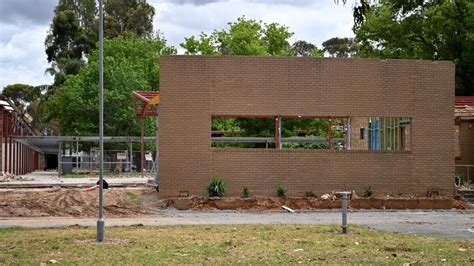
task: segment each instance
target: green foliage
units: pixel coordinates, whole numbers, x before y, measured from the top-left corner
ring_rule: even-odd
[[[292,49],[294,53],[295,56],[310,57],[308,56],[322,57],[323,55],[323,51],[320,51],[314,44],[307,42],[303,40],[298,40],[292,45]]]
[[[378,0],[353,0],[354,3],[352,7],[353,17],[354,24],[353,29],[357,29],[365,20],[367,16],[367,14],[370,10],[371,8],[371,4],[374,3],[378,2]],[[341,3],[345,5],[347,2],[347,0],[335,0],[333,1],[337,4]],[[419,1],[404,1],[407,2],[413,2],[415,3]]]
[[[313,192],[315,191],[309,190],[311,191],[307,191],[304,193],[305,197],[308,197],[313,198],[318,196]]]
[[[115,136],[126,135],[124,136],[139,135],[139,120],[133,112],[131,94],[132,90],[159,90],[159,57],[163,54],[173,54],[177,52],[174,48],[166,46],[166,41],[158,37],[154,39],[143,39],[119,37],[104,40],[104,134]],[[88,58],[88,64],[80,70],[78,74],[66,76],[65,82],[57,88],[53,96],[49,97],[45,116],[46,120],[57,119],[61,134],[68,135],[96,135],[98,131],[98,87],[98,51],[93,49]],[[145,134],[154,134],[155,119],[151,118],[145,122]]]
[[[13,85],[8,85],[3,89],[2,94],[6,96],[11,99],[16,106],[21,110],[25,110],[28,105],[32,102],[39,99],[41,95],[41,87],[36,87],[24,84],[11,84]]]
[[[313,44],[300,40],[291,46],[289,41],[293,34],[286,26],[282,26],[276,23],[269,24],[243,17],[238,18],[236,22],[228,22],[228,29],[216,30],[210,34],[202,32],[198,37],[192,36],[185,38],[184,42],[180,44],[185,50],[185,54],[198,55],[244,55],[267,56],[309,56],[322,57],[324,53]],[[274,137],[275,123],[274,119],[238,118],[240,119],[213,119],[212,124],[212,130],[227,131],[236,131],[243,130],[242,136],[265,137]],[[259,147],[260,144],[237,144],[237,146]],[[233,144],[219,144],[214,146],[228,146]]]
[[[212,119],[212,131],[223,131],[225,137],[274,137],[275,131],[275,118],[226,118],[221,117]],[[284,118],[282,122],[282,137],[318,137],[327,138],[328,134],[328,118]],[[308,149],[328,149],[328,143],[283,143],[283,147],[293,149],[299,148]],[[262,148],[266,147],[266,143],[213,143],[213,147],[229,147],[252,148]],[[333,130],[333,138],[345,138],[345,132]],[[333,119],[334,125],[346,124],[346,119]],[[338,149],[338,144],[334,141],[334,148]],[[273,147],[274,144],[270,144],[269,147]]]
[[[27,113],[32,119],[31,123],[34,129],[43,134],[48,135],[55,132],[56,128],[54,124],[50,123],[45,123],[42,118],[43,114],[45,110],[45,101],[49,96],[51,92],[51,86],[45,85],[36,86],[32,86],[24,84],[12,84],[14,85],[9,85],[4,88],[2,94],[10,98],[19,110]]]
[[[466,179],[463,180],[463,186],[467,187],[468,189],[470,187],[471,181],[471,180],[466,178]]]
[[[351,57],[355,56],[357,54],[358,48],[357,44],[354,42],[353,38],[341,38],[336,37],[329,39],[322,43],[323,48],[324,52],[327,52],[332,57],[344,58]]]
[[[185,53],[194,55],[198,54],[205,55],[251,55],[274,56],[283,56],[292,55],[293,52],[289,43],[289,38],[294,34],[285,26],[281,26],[276,23],[267,24],[240,16],[237,21],[228,23],[229,29],[219,31],[215,30],[212,34],[201,33],[199,39],[193,36],[186,38],[184,42],[179,45],[185,49]]]
[[[365,188],[363,195],[363,197],[369,198],[373,196],[374,192],[374,190],[372,186],[369,186]]]
[[[155,14],[155,11],[153,7],[145,1],[141,0],[129,0],[125,1],[121,0],[105,0],[104,10],[105,14],[104,29],[105,37],[112,38],[119,36],[146,37],[152,37],[153,31],[153,18]]]
[[[81,60],[83,53],[87,54],[90,49],[94,48],[98,38],[97,17],[96,19],[97,9],[95,0],[72,1],[70,0],[60,0],[55,10],[55,14],[45,41],[46,51],[48,61],[52,63],[52,67],[48,71],[52,74],[62,73],[67,62],[72,59]],[[64,80],[60,76],[57,81],[57,84]]]
[[[212,130],[215,131],[235,131],[240,130],[240,127],[238,122],[237,119],[233,118],[213,118],[212,121]]]
[[[458,172],[455,172],[454,176],[455,178],[455,185],[458,187],[463,186],[469,188],[471,183],[471,180],[469,178]]]
[[[276,188],[276,193],[278,197],[286,197],[287,193],[287,191],[283,186],[279,184]]]
[[[185,54],[195,55],[199,54],[204,55],[217,55],[221,54],[217,51],[216,45],[217,45],[215,38],[215,34],[210,36],[203,32],[202,32],[199,37],[201,38],[198,39],[194,36],[192,36],[187,38],[186,37],[184,42],[179,45],[184,48],[186,50]]]
[[[77,74],[80,68],[84,65],[83,56],[87,56],[92,49],[95,49],[98,41],[98,8],[95,0],[83,0],[79,1],[69,0],[59,0],[58,6],[55,9],[55,14],[45,41],[47,59],[52,65],[46,71],[55,76],[54,86],[61,85],[66,79],[66,75]],[[155,13],[154,8],[145,1],[141,0],[130,0],[126,1],[118,0],[105,0],[104,9],[104,36],[107,38],[113,38],[119,36],[129,36],[153,38],[153,17]]]
[[[287,149],[328,149],[328,147],[329,147],[327,143],[283,143],[282,148]]]
[[[461,186],[462,182],[464,178],[464,177],[461,173],[457,172],[456,171],[454,175],[455,179],[455,185],[457,186]]]
[[[224,196],[225,190],[225,184],[224,180],[220,177],[213,177],[207,188],[207,190],[209,197],[219,197]]]
[[[372,6],[368,12],[365,20],[359,27],[355,29],[356,39],[359,45],[361,57],[399,58],[410,59],[443,60],[453,61],[456,66],[456,95],[474,95],[474,3],[468,0],[446,1],[408,1],[386,0]]]
[[[251,191],[249,187],[245,186],[242,188],[242,192],[241,195],[243,198],[247,198],[250,197]]]

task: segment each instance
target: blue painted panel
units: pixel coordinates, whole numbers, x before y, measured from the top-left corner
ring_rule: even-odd
[[[369,150],[380,150],[380,144],[379,137],[380,133],[379,130],[379,126],[380,122],[378,121],[373,121],[369,123]]]

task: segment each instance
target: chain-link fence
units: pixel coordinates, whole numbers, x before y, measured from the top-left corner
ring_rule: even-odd
[[[153,171],[153,166],[155,159],[155,152],[149,151],[145,151],[145,159],[143,165],[141,167],[141,154],[139,151],[121,150],[104,150],[104,158],[103,162],[104,168],[104,174],[118,176],[122,176],[126,177],[131,176],[140,176],[142,167],[145,173],[148,175]],[[79,176],[99,174],[99,149],[92,149],[88,152],[83,151],[76,153],[69,153],[67,149],[64,154],[63,154],[59,163],[60,164],[61,174],[64,176]]]

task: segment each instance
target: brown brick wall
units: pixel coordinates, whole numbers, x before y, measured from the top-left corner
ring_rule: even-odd
[[[227,182],[228,195],[239,195],[243,185],[248,186],[255,194],[273,195],[278,184],[284,185],[291,196],[301,196],[304,191],[312,190],[319,194],[339,189],[354,189],[359,192],[371,184],[378,192],[424,194],[429,189],[436,189],[444,193],[452,193],[452,174],[454,170],[453,149],[453,136],[454,68],[451,62],[412,61],[408,60],[343,59],[327,59],[284,57],[214,57],[192,56],[165,56],[161,58],[160,80],[161,96],[160,119],[160,194],[167,196],[177,196],[181,190],[194,195],[205,195],[207,185],[212,176],[222,176]],[[302,115],[367,117],[372,116],[412,117],[412,150],[403,152],[296,150],[215,149],[210,147],[211,115]]]

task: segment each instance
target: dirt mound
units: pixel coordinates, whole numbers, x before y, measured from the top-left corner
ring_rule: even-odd
[[[90,217],[95,217],[98,213],[98,191],[88,192],[78,189],[51,189],[45,190],[32,189],[28,190],[20,190],[0,191],[0,217],[5,217],[9,216],[22,217],[55,216]],[[149,213],[150,210],[143,205],[142,190],[118,189],[112,190],[104,190],[104,211],[106,216],[111,217],[119,217],[130,216]]]
[[[310,210],[340,208],[340,200],[326,200],[315,198],[282,198],[254,197],[250,198],[228,197],[216,198],[198,197],[162,198],[153,189],[145,188],[136,189],[130,188],[115,188],[104,191],[105,205],[104,209],[106,217],[132,217],[137,215],[150,214],[157,209],[175,208],[181,210],[247,210],[251,211],[282,210],[283,205],[295,210]],[[87,192],[83,189],[58,189],[20,189],[0,191],[0,217],[34,217],[45,216],[68,217],[96,217],[98,210],[98,191]],[[449,209],[453,208],[462,209],[469,209],[469,204],[457,197],[435,197],[433,198],[373,198],[369,199],[361,198],[349,200],[349,206],[354,209]]]
[[[324,200],[305,198],[267,198],[261,197],[244,199],[242,198],[232,198],[234,197],[223,198],[189,197],[191,198],[171,198],[166,201],[166,204],[157,207],[171,207],[182,210],[190,209],[209,210],[217,209],[222,210],[242,210],[246,209],[257,210],[280,210],[284,205],[293,209],[328,209],[341,207],[339,201]]]
[[[326,200],[315,198],[272,198],[258,197],[245,199],[241,198],[228,197],[220,198],[192,197],[186,198],[170,198],[162,201],[154,205],[155,208],[165,208],[172,207],[181,210],[186,210],[190,209],[197,210],[252,210],[256,211],[265,210],[281,210],[283,205],[296,210],[303,210],[326,209],[340,208],[341,204],[339,199],[333,200]],[[401,199],[392,198],[386,199],[382,198],[363,198],[353,199],[349,201],[349,207],[356,209],[450,209],[454,208],[459,209],[468,209],[469,205],[465,201],[451,197],[440,197],[436,198],[399,198]]]

